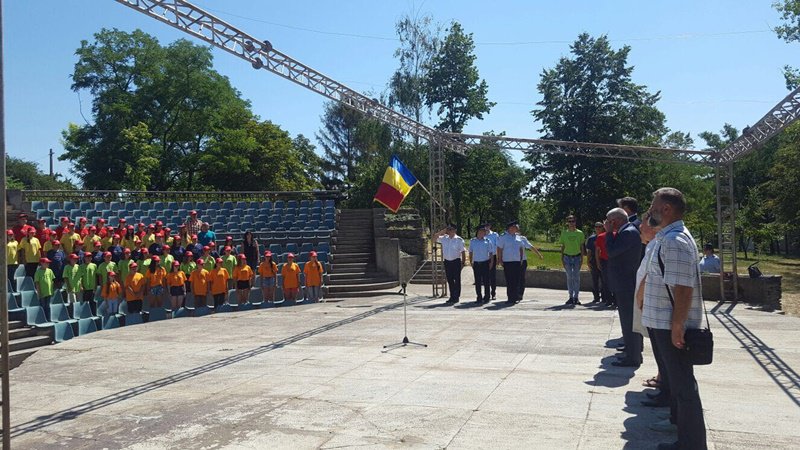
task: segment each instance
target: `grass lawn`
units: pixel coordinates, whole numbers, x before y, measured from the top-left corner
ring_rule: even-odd
[[[782,275],[782,309],[788,314],[800,316],[800,258],[769,255],[755,255],[749,254],[747,260],[744,256],[744,253],[737,253],[738,261],[738,272],[747,276],[747,266],[756,261],[760,261],[758,266],[764,275]]]

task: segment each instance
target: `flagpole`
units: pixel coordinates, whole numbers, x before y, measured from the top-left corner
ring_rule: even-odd
[[[432,196],[429,190],[419,181],[417,181],[417,183],[429,196],[445,213],[446,215],[447,211],[446,208],[442,205],[434,198]]]

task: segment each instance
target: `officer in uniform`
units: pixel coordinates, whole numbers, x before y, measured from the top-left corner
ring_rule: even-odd
[[[497,257],[498,263],[503,265],[507,288],[507,304],[513,305],[519,301],[520,288],[519,288],[521,269],[521,262],[523,258],[523,244],[517,235],[519,228],[517,221],[512,221],[507,224],[506,233],[498,237],[497,248]]]
[[[521,301],[524,295],[526,284],[526,276],[528,264],[527,258],[527,254],[526,250],[532,249],[538,256],[542,261],[544,258],[539,249],[532,245],[527,238],[528,237],[518,234],[518,237],[521,242],[523,247],[523,251],[520,272],[519,293],[518,297]]]
[[[487,230],[482,226],[478,226],[476,230],[476,237],[471,239],[469,249],[470,259],[474,274],[476,294],[476,303],[480,305],[489,302],[490,296],[490,282],[489,277],[490,269],[494,266],[493,259],[495,250],[494,246],[487,236]],[[485,293],[482,296],[482,287]]]
[[[492,242],[493,248],[492,262],[490,266],[489,273],[489,279],[491,290],[491,300],[496,300],[496,271],[498,262],[496,252],[497,242],[499,235],[491,229],[491,223],[486,222],[483,226],[486,229],[487,233],[486,237]]]
[[[444,262],[445,273],[450,293],[450,297],[447,302],[449,304],[454,304],[459,302],[461,287],[461,271],[466,261],[466,250],[464,240],[456,234],[456,227],[451,224],[444,229],[435,234],[434,238],[436,242],[442,245],[442,251]]]

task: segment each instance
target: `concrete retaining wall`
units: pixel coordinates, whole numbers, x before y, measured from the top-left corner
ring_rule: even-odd
[[[396,239],[383,237],[375,239],[375,248],[376,266],[379,270],[388,274],[397,279],[399,279],[400,271],[400,252],[399,241]]]

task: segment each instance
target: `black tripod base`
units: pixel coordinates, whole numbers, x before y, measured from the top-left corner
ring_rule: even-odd
[[[386,345],[383,346],[384,349],[392,349],[396,348],[410,346],[427,347],[427,344],[418,343],[410,341],[407,336],[404,336],[403,340],[399,343],[394,344]]]

